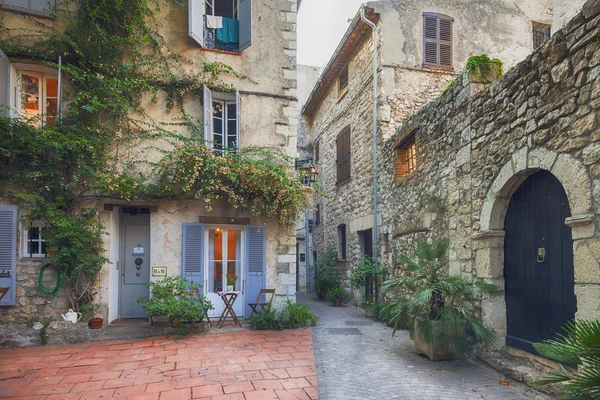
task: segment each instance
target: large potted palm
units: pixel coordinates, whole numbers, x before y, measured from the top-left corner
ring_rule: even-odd
[[[403,254],[399,257],[403,265],[399,277],[385,281],[383,288],[391,300],[386,310],[389,314],[394,328],[393,335],[400,328],[408,329],[418,352],[426,355],[433,361],[452,359],[463,354],[475,344],[479,343],[485,346],[491,346],[495,341],[495,335],[490,327],[481,322],[476,311],[479,304],[490,295],[496,294],[499,290],[497,286],[462,275],[452,276],[448,275],[447,255],[449,243],[446,239],[430,243],[423,241],[416,243],[413,257]]]

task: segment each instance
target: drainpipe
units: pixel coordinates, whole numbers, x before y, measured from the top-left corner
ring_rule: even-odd
[[[372,28],[373,32],[373,199],[374,203],[373,238],[373,245],[374,249],[373,254],[373,259],[376,267],[378,263],[378,232],[377,209],[378,209],[377,196],[378,187],[377,186],[378,173],[377,156],[377,34],[376,25],[365,17],[366,4],[361,8],[361,19]]]

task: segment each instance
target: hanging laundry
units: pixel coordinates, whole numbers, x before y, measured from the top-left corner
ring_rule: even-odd
[[[233,19],[223,17],[222,20],[223,27],[216,30],[217,36],[218,41],[224,44],[230,44],[239,43],[239,20]]]
[[[206,24],[207,28],[215,29],[219,29],[223,28],[223,17],[219,16],[216,16],[206,15]]]

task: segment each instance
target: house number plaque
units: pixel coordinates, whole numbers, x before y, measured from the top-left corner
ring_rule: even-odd
[[[155,277],[166,277],[167,273],[167,267],[152,267],[152,276]]]

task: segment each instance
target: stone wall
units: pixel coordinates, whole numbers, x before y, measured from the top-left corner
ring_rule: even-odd
[[[394,260],[400,252],[409,252],[416,237],[447,237],[451,240],[450,272],[468,274],[504,287],[503,222],[510,197],[526,177],[539,170],[549,170],[560,182],[566,191],[572,215],[564,222],[572,228],[577,308],[576,318],[600,318],[600,221],[600,119],[600,56],[597,26],[600,21],[600,0],[589,0],[579,14],[543,46],[509,71],[489,87],[461,76],[451,89],[419,111],[404,124],[393,138],[385,142],[380,167],[382,234],[389,237],[389,250]],[[417,137],[418,168],[412,176],[400,179],[394,177],[395,145],[416,128],[420,128]],[[501,296],[483,303],[483,318],[495,328],[502,339],[506,333],[506,307]],[[431,204],[442,204],[443,211],[433,216]]]

